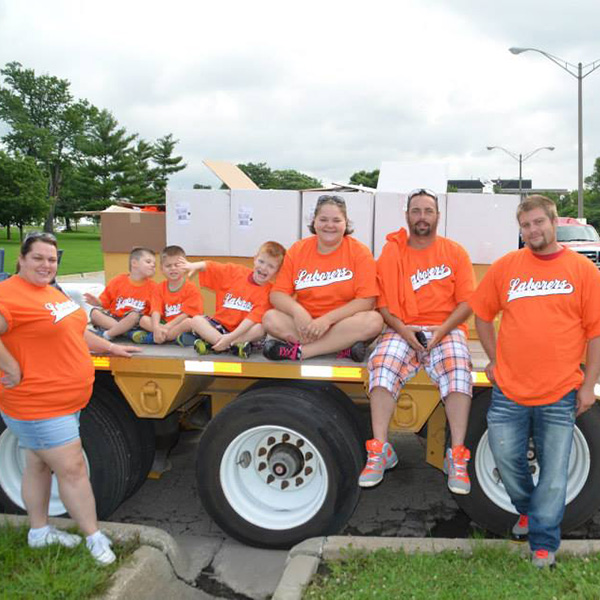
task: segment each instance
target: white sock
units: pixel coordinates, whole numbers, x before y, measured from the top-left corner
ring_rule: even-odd
[[[93,543],[104,536],[100,530],[97,530],[97,531],[90,535],[86,537],[86,541],[90,543]]]
[[[112,341],[112,337],[109,335],[108,335],[107,331],[105,331],[102,333],[102,337],[109,341]]]
[[[49,525],[39,528],[30,528],[28,534],[30,536],[35,539],[39,539],[45,536],[50,530],[51,529]]]

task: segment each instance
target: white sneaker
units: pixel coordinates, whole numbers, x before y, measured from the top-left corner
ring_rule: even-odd
[[[57,544],[69,548],[75,547],[81,543],[82,539],[79,535],[67,533],[52,526],[49,526],[46,532],[40,536],[33,536],[31,529],[28,534],[28,546],[34,548],[39,548],[48,546],[53,544]]]
[[[117,559],[111,548],[111,540],[101,532],[97,532],[86,539],[86,545],[94,559],[101,565],[105,566],[112,563]]]

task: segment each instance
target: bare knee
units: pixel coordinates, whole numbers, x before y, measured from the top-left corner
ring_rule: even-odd
[[[276,329],[278,324],[279,318],[279,312],[275,309],[271,309],[266,311],[262,319],[262,324],[267,333],[272,333]]]
[[[383,327],[383,319],[379,313],[375,311],[366,311],[360,315],[362,318],[361,329],[364,333],[365,339],[373,339],[381,334]]]
[[[68,462],[62,465],[60,469],[56,471],[56,475],[59,481],[70,484],[75,483],[80,480],[87,477],[87,469],[83,455],[81,455],[68,461]]]

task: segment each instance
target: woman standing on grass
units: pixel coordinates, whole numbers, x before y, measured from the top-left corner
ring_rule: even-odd
[[[44,233],[34,233],[27,236],[21,247],[16,275],[0,284],[0,396],[0,414],[9,430],[18,438],[20,447],[25,448],[26,464],[22,482],[22,496],[30,521],[28,544],[32,547],[43,547],[53,543],[72,548],[81,542],[81,536],[67,533],[47,524],[52,472],[57,476],[60,498],[86,537],[86,545],[97,562],[103,565],[112,563],[115,559],[109,540],[98,528],[95,501],[88,476],[79,435],[79,413],[89,403],[94,379],[94,369],[88,350],[120,356],[128,356],[137,349],[114,344],[87,331],[86,313],[73,301],[51,285],[57,270],[57,245],[54,236]]]
[[[375,261],[369,249],[349,235],[352,231],[348,220],[345,201],[340,196],[324,195],[318,198],[314,216],[308,230],[315,235],[297,242],[289,249],[270,295],[270,301],[274,308],[264,315],[263,323],[268,333],[278,340],[268,340],[264,348],[264,355],[273,360],[298,360],[338,351],[337,358],[349,358],[360,363],[364,360],[367,343],[382,332],[383,318],[373,309],[378,292]]]

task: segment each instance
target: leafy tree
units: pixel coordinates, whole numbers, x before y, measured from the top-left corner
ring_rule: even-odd
[[[292,169],[278,170],[271,170],[265,162],[261,163],[249,163],[236,165],[261,189],[273,189],[296,190],[311,188],[321,187],[323,182],[308,175]]]
[[[372,171],[367,171],[363,170],[353,173],[350,178],[349,183],[355,185],[360,185],[373,188],[376,188],[377,186],[380,170],[376,169]]]
[[[110,205],[112,201],[121,195],[121,187],[125,182],[125,173],[129,166],[128,155],[131,149],[130,145],[137,135],[128,135],[124,127],[118,127],[118,122],[108,110],[101,110],[94,113],[90,120],[90,126],[86,136],[79,145],[84,157],[82,164],[75,172],[73,186],[75,192],[88,208],[94,210],[101,210]]]
[[[164,203],[166,189],[169,177],[173,174],[186,168],[187,164],[182,162],[183,158],[180,156],[173,156],[174,149],[179,140],[174,140],[172,134],[167,135],[158,139],[154,145],[153,160],[156,166],[153,185],[154,191],[154,200],[159,203]]]
[[[70,91],[70,83],[66,80],[48,75],[36,76],[34,69],[24,69],[19,62],[10,62],[0,72],[4,78],[5,86],[0,88],[0,117],[9,127],[9,131],[2,139],[9,150],[21,153],[34,159],[45,170],[47,177],[47,194],[49,198],[49,208],[44,227],[46,231],[52,231],[55,207],[60,197],[64,167],[76,159],[78,152],[78,140],[82,136],[91,108],[87,101],[75,101]]]
[[[193,185],[193,189],[197,190],[212,189],[210,185],[196,183],[194,184]]]
[[[43,219],[48,209],[46,178],[37,166],[34,158],[18,155],[13,157],[4,152],[0,152],[0,224],[7,228],[7,238],[10,239],[10,224],[16,224],[19,228],[20,236],[23,240],[23,226],[32,222]]]
[[[144,140],[139,140],[137,144],[126,156],[126,163],[121,186],[121,196],[135,203],[152,203],[155,198],[155,194],[153,184],[156,174],[156,170],[150,164],[154,154],[154,146]]]

